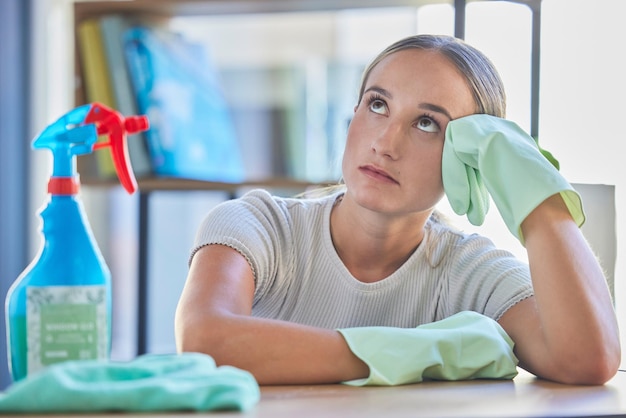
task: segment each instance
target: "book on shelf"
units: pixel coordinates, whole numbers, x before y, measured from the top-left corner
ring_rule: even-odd
[[[108,74],[110,81],[114,106],[122,115],[126,116],[138,114],[136,99],[133,94],[131,82],[124,51],[124,33],[135,23],[124,15],[104,15],[99,19],[99,23],[104,51],[108,67]],[[128,137],[127,142],[129,155],[133,171],[137,177],[144,177],[152,174],[151,162],[147,147],[145,134],[142,132]]]
[[[81,22],[77,29],[77,38],[79,50],[79,57],[86,99],[89,102],[98,102],[110,107],[114,107],[113,93],[109,76],[108,62],[105,55],[98,18],[92,18]],[[115,170],[110,152],[96,152],[81,157],[90,173],[106,178],[115,177]],[[92,165],[96,165],[95,170]]]
[[[137,114],[136,101],[131,92],[123,45],[123,34],[130,24],[125,17],[116,15],[106,15],[98,18],[91,18],[81,22],[78,27],[78,41],[86,102],[99,102],[116,110],[125,116]],[[143,133],[129,136],[127,144],[133,171],[138,178],[152,174],[151,165]],[[91,176],[102,178],[114,178],[116,174],[110,153],[102,151],[80,157],[84,160],[83,166]],[[89,166],[95,164],[95,169]]]
[[[160,27],[133,26],[124,33],[125,52],[131,83],[139,112],[148,116],[151,126],[145,133],[151,158],[153,172],[158,176],[175,177],[224,182],[240,182],[245,178],[240,147],[230,112],[222,92],[217,73],[209,58],[205,47],[185,39],[182,35]]]

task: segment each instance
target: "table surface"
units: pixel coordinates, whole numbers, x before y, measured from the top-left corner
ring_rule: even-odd
[[[247,417],[301,418],[316,417],[412,417],[466,417],[537,417],[626,416],[626,372],[620,372],[604,386],[575,386],[558,384],[537,379],[533,375],[523,372],[512,381],[495,381],[431,382],[393,387],[351,387],[343,385],[288,387],[263,387],[261,402],[252,410],[240,415]],[[220,414],[214,416],[227,417],[233,414]]]
[[[517,417],[573,417],[626,416],[626,371],[621,371],[604,386],[584,386],[564,385],[537,379],[523,370],[513,381],[484,380],[455,382],[430,382],[392,387],[353,387],[344,385],[288,386],[269,386],[261,388],[261,401],[253,408],[244,412],[178,413],[166,414],[137,414],[142,418],[203,416],[209,418],[262,418],[357,417],[361,418],[376,417],[435,417],[439,418],[454,417],[496,417],[500,418]],[[72,415],[73,418],[88,417],[109,418],[119,418],[120,414],[98,414],[94,415]]]

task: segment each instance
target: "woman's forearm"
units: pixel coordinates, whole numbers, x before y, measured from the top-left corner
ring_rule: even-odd
[[[211,355],[218,365],[230,365],[250,371],[261,384],[333,383],[367,376],[370,370],[351,351],[339,332],[300,325],[283,321],[257,318],[251,316],[254,282],[252,271],[247,261],[236,251],[226,246],[210,245],[199,250],[192,261],[189,274],[176,311],[175,324],[176,343],[178,352],[201,352]]]
[[[365,377],[370,373],[368,367],[351,352],[341,334],[334,330],[320,329],[281,321],[256,318],[248,316],[226,315],[212,318],[206,317],[195,320],[178,318],[176,330],[178,350],[182,352],[203,352],[212,356],[218,365],[231,365],[251,372],[260,384],[312,384],[333,383]]]
[[[527,217],[522,226],[525,238],[535,296],[537,315],[546,353],[536,352],[536,356],[546,355],[565,382],[604,381],[613,374],[619,365],[621,353],[617,323],[606,281],[600,266],[578,227],[568,216],[561,198],[557,195],[546,201]]]

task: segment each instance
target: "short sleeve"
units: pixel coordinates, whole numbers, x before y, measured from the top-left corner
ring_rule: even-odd
[[[189,261],[191,263],[192,258],[199,249],[207,245],[215,244],[228,246],[239,252],[249,263],[253,272],[256,286],[255,299],[261,297],[266,288],[270,287],[272,278],[276,277],[278,268],[282,263],[282,257],[289,253],[284,251],[290,247],[289,224],[287,220],[287,214],[280,205],[268,192],[261,190],[250,191],[240,198],[224,202],[218,205],[209,212],[202,222],[197,232]]]
[[[451,311],[445,314],[450,315],[458,311],[469,310],[481,313],[497,321],[512,306],[534,294],[528,265],[507,251],[496,248],[489,239],[479,235],[472,234],[464,237],[458,241],[447,262],[446,274],[449,276],[447,282],[447,294]]]

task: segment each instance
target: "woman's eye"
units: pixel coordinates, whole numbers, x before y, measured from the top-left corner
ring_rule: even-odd
[[[370,101],[369,107],[372,112],[380,114],[385,114],[386,112],[386,107],[385,103],[381,100],[377,99]]]
[[[440,131],[439,125],[432,118],[425,116],[419,118],[417,122],[417,128],[422,130],[426,132],[435,133]]]

